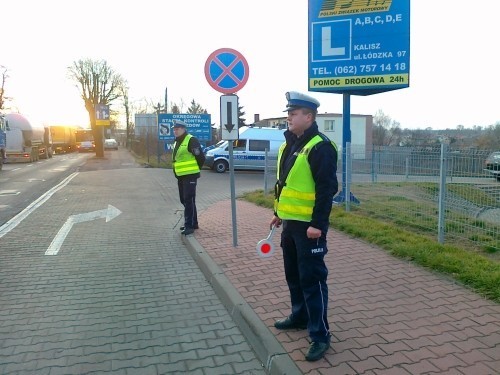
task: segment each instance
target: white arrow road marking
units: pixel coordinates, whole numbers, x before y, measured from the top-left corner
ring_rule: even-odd
[[[72,227],[75,224],[83,222],[90,221],[102,218],[106,218],[106,222],[110,221],[116,217],[121,214],[121,211],[112,205],[108,205],[108,208],[91,212],[78,214],[69,216],[65,223],[54,238],[44,255],[57,255],[64,241]]]

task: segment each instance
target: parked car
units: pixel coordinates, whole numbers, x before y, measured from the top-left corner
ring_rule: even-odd
[[[118,150],[118,142],[114,139],[110,138],[112,139],[105,139],[104,142],[104,149],[107,150]]]
[[[497,152],[493,152],[486,158],[485,163],[485,170],[490,173],[494,175],[498,182],[499,180],[500,182],[500,151],[495,151]]]
[[[79,152],[94,152],[95,150],[95,145],[94,141],[83,141],[79,144],[77,144],[78,153]]]

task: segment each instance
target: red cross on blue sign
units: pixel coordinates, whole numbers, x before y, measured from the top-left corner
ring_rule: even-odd
[[[249,67],[247,62],[243,55],[234,49],[226,48],[222,48],[213,52],[208,58],[205,64],[205,75],[207,80],[211,87],[220,92],[226,94],[234,94],[244,87],[248,79],[249,73]]]

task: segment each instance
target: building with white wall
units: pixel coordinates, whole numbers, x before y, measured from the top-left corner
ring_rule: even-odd
[[[373,119],[373,115],[367,115],[351,114],[351,146],[353,150],[355,158],[364,158],[367,147],[371,147],[372,143]],[[343,136],[343,115],[332,113],[317,113],[316,120],[319,130],[336,143],[340,151],[342,146]],[[279,117],[260,120],[253,125],[260,126],[286,128],[286,117]]]

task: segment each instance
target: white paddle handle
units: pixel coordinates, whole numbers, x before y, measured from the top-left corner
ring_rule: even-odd
[[[267,238],[267,240],[270,240],[272,237],[276,228],[276,227],[274,224],[271,228],[270,232]]]

